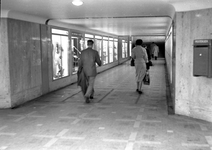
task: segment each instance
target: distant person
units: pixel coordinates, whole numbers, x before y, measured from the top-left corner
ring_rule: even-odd
[[[155,60],[157,60],[159,51],[159,47],[155,44],[153,48],[153,52]]]
[[[146,49],[147,54],[148,58],[148,60],[151,60],[151,56],[150,51],[147,46],[148,45],[143,45],[142,47]]]
[[[88,48],[82,51],[81,56],[80,54],[79,68],[79,72],[84,73],[85,77],[86,80],[86,85],[85,84],[85,82],[83,83],[82,84],[81,88],[85,98],[86,103],[90,103],[90,99],[93,99],[94,93],[94,86],[95,78],[97,74],[96,66],[96,62],[100,67],[102,63],[101,62],[99,55],[97,51],[93,49],[93,44],[94,44],[93,40],[88,40],[87,43]],[[87,85],[87,87],[83,87]]]
[[[148,45],[143,45],[143,46],[146,50],[148,58],[148,63],[146,64],[147,66],[148,71],[150,69],[150,65],[151,67],[153,65],[151,61],[151,56],[150,49],[146,46]]]
[[[132,50],[132,58],[135,59],[135,65],[136,75],[137,89],[136,91],[140,94],[142,94],[142,84],[144,77],[146,73],[146,63],[148,63],[148,57],[146,51],[146,49],[142,47],[143,41],[141,39],[137,39],[139,40],[136,40],[135,46]]]
[[[150,45],[150,54],[153,59],[154,57],[154,52],[153,47],[154,49],[155,43],[153,41]]]

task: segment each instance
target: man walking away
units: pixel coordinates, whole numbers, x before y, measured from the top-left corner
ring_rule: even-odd
[[[88,40],[87,43],[88,48],[82,51],[81,56],[80,54],[79,68],[79,72],[83,72],[87,81],[86,80],[87,86],[88,86],[86,91],[84,92],[83,93],[85,98],[86,103],[90,103],[90,100],[88,99],[93,99],[94,93],[94,86],[95,78],[97,74],[96,66],[96,62],[100,67],[101,65],[101,61],[99,55],[97,51],[93,49],[93,44],[94,44],[93,40]],[[83,89],[81,90],[83,91]]]
[[[153,46],[153,51],[155,60],[157,60],[159,51],[159,47],[155,44],[154,48]]]

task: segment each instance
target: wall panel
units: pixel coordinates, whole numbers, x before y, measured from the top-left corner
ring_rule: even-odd
[[[167,90],[167,96],[168,108],[169,114],[173,114],[175,111],[174,109],[175,105],[175,101],[174,103],[175,97],[175,65],[175,51],[176,53],[175,46],[175,40],[174,36],[175,32],[175,26],[174,24],[175,20],[173,20],[172,29],[172,31],[170,35],[166,40],[165,45],[165,57],[166,61],[167,75],[168,79]]]
[[[12,105],[14,106],[33,98],[34,98],[42,94],[41,87],[42,83],[41,68],[41,59],[40,32],[40,28],[39,24],[33,23],[17,20],[12,19],[8,19],[8,23],[9,49],[10,72],[11,89],[12,101]],[[29,93],[33,93],[34,94],[29,94]]]
[[[212,39],[212,9],[206,9],[204,10],[200,10],[196,11],[186,12],[177,13],[176,20],[176,97],[175,102],[176,106],[175,109],[177,114],[179,114],[205,120],[212,122],[212,78],[200,77],[193,77],[193,41],[196,39]]]
[[[41,42],[41,57],[42,73],[42,94],[45,94],[49,92],[49,76],[48,65],[49,61],[48,52],[50,50],[51,46],[51,40],[49,36],[50,28],[48,26],[44,25],[40,25]]]
[[[0,108],[7,108],[11,106],[10,87],[9,63],[8,41],[7,26],[7,19],[5,19],[1,18],[0,25],[0,37],[1,35],[0,42],[0,77]]]

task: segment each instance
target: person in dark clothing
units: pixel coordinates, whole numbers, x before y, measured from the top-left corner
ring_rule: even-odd
[[[143,46],[146,50],[148,56],[148,60],[151,60],[151,56],[150,49],[146,46],[148,45],[143,45]]]
[[[151,54],[150,49],[146,46],[148,45],[143,45],[143,46],[146,50],[148,58],[148,63],[146,64],[147,68],[148,71],[150,68],[150,66],[154,66],[153,65],[151,61]]]
[[[154,52],[153,48],[155,44],[153,41],[150,45],[150,54],[153,59],[154,57]]]
[[[90,103],[90,100],[88,99],[93,99],[94,93],[94,86],[95,78],[97,74],[96,66],[96,62],[100,67],[102,63],[101,62],[99,55],[97,51],[93,49],[93,44],[94,44],[93,40],[88,40],[87,42],[88,48],[82,51],[81,56],[80,54],[79,69],[81,72],[82,70],[85,75],[85,78],[87,81],[88,86],[86,92],[84,94],[84,98],[85,96],[86,103]],[[83,92],[83,87],[82,90]]]

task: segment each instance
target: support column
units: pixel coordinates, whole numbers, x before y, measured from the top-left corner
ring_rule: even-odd
[[[11,102],[10,85],[10,81],[9,64],[9,57],[8,40],[8,36],[7,19],[1,18],[0,25],[0,45],[1,49],[0,47],[0,108],[10,108],[11,106]]]

